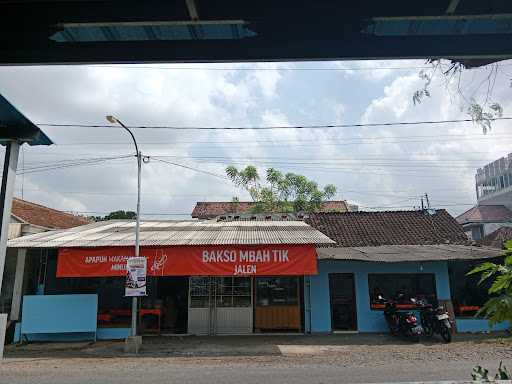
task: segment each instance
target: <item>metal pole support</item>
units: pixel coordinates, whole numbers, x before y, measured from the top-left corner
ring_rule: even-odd
[[[18,159],[20,143],[14,140],[7,143],[6,147],[0,194],[0,267],[0,289],[1,291],[6,256],[9,227],[11,216],[12,201],[13,197]],[[5,337],[7,318],[7,314],[0,314],[0,358],[3,358],[3,341]]]

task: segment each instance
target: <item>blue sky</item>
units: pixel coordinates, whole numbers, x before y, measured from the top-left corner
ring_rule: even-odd
[[[467,118],[465,98],[501,102],[505,116],[511,116],[510,62],[501,63],[489,97],[487,93],[489,68],[469,70],[447,83],[443,76],[434,77],[431,87],[432,96],[417,106],[412,103],[412,93],[423,86],[417,68],[427,66],[423,61],[399,61],[221,64],[122,66],[0,67],[0,92],[36,123],[106,124],[104,115],[113,114],[129,125],[240,126],[343,124],[458,119]],[[476,168],[511,152],[507,121],[496,121],[491,132],[484,136],[480,127],[472,123],[453,124],[305,130],[194,131],[136,130],[143,154],[221,175],[228,164],[242,166],[255,163],[263,173],[267,166],[304,174],[321,184],[332,183],[338,187],[338,198],[358,204],[364,209],[411,209],[419,204],[419,196],[427,192],[434,206],[447,209],[456,216],[475,202],[474,179]],[[24,198],[59,209],[77,212],[104,212],[134,208],[136,180],[134,159],[119,159],[95,165],[33,173],[19,178],[16,193],[20,197],[22,183]],[[150,159],[143,169],[143,213],[188,214],[198,200],[230,200],[233,195],[248,200],[247,195],[222,179]],[[127,133],[113,128],[43,128],[57,145],[47,148],[24,148],[25,167],[46,164],[56,164],[79,158],[125,155],[133,151]]]

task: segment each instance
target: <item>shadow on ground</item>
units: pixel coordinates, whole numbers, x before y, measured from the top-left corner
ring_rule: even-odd
[[[390,352],[413,349],[417,352],[421,350],[434,353],[449,348],[454,350],[464,349],[467,344],[497,344],[506,343],[510,345],[512,339],[509,334],[501,333],[491,334],[457,334],[450,345],[445,344],[439,339],[424,339],[419,343],[415,344],[408,341],[385,334],[341,334],[319,335],[284,335],[216,336],[196,336],[144,337],[142,350],[138,356],[145,357],[199,357],[258,356],[305,356],[309,355],[315,356],[351,353],[357,350],[388,349]],[[11,345],[5,347],[5,358],[84,358],[133,357],[133,355],[124,354],[124,341],[100,341],[94,343],[90,342],[56,343],[33,343],[21,345]]]

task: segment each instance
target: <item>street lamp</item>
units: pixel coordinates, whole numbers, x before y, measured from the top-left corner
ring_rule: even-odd
[[[137,163],[138,170],[137,179],[137,207],[136,212],[135,247],[135,257],[139,257],[140,241],[140,205],[141,183],[141,170],[142,156],[137,144],[135,137],[131,131],[118,119],[114,116],[108,115],[106,117],[107,121],[113,124],[118,124],[127,131],[130,135],[134,143],[136,151]],[[132,297],[131,336],[137,336],[137,296]]]

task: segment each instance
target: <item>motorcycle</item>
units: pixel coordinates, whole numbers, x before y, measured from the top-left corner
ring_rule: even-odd
[[[449,314],[444,308],[445,307],[440,306],[434,309],[432,305],[422,302],[418,304],[422,305],[421,306],[420,317],[422,326],[424,330],[424,334],[429,337],[433,337],[434,333],[439,334],[444,341],[448,343],[451,342],[452,336],[452,326]]]
[[[423,332],[422,326],[418,324],[418,320],[414,313],[410,312],[402,312],[398,310],[395,302],[387,300],[385,303],[384,315],[391,334],[395,336],[400,335],[412,340],[414,342],[419,342],[421,336]]]

